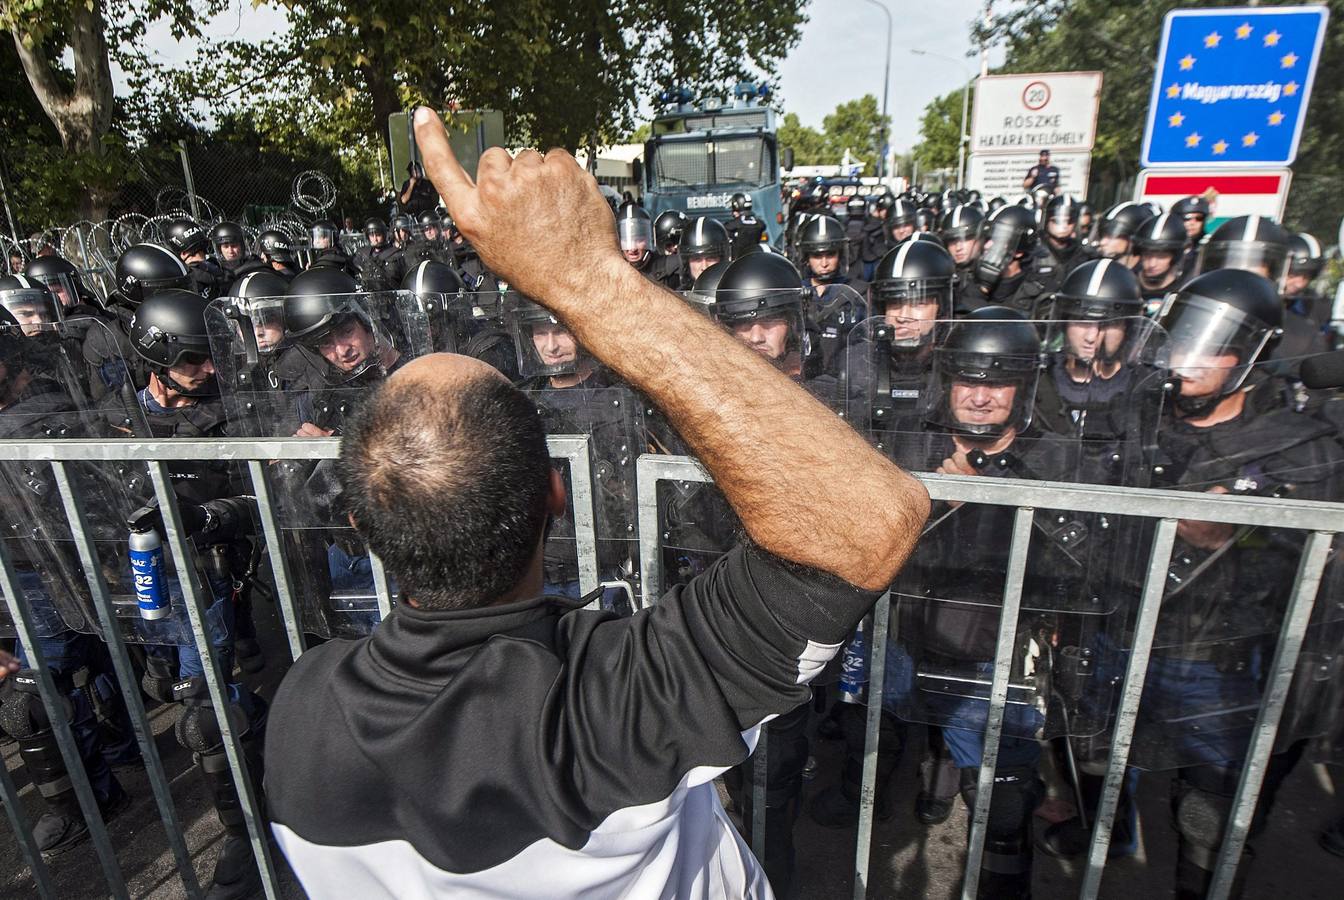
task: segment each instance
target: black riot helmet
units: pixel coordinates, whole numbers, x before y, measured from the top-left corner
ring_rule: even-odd
[[[168,246],[175,252],[181,256],[188,256],[199,252],[204,253],[210,246],[210,239],[207,231],[194,221],[187,219],[178,219],[173,221],[167,226],[165,235]]]
[[[1134,247],[1141,253],[1145,251],[1179,253],[1184,249],[1187,239],[1180,217],[1172,213],[1163,213],[1147,220],[1138,227],[1133,236]]]
[[[842,253],[847,245],[845,230],[838,220],[830,216],[822,215],[815,218],[806,224],[799,234],[797,241],[799,247],[805,257],[815,254]]]
[[[721,321],[733,321],[765,317],[777,310],[800,310],[804,294],[798,270],[783,256],[773,253],[755,253],[744,256],[727,265],[715,288],[716,314]]]
[[[729,205],[730,211],[737,213],[741,213],[751,209],[752,205],[750,197],[744,193],[740,192],[736,192],[731,196]]]
[[[622,253],[627,255],[627,260],[640,265],[646,260],[651,252],[654,242],[652,218],[644,208],[633,202],[628,201],[621,204],[617,212],[617,222],[618,240]],[[635,253],[642,254],[638,260],[630,259]]]
[[[159,380],[171,389],[185,396],[198,397],[212,396],[218,392],[213,376],[200,385],[191,387],[182,384],[168,372],[169,368],[186,363],[201,365],[212,357],[206,321],[207,301],[194,291],[173,288],[158,291],[146,299],[135,309],[128,327],[129,340],[136,354],[146,361]]]
[[[228,243],[234,243],[245,246],[247,242],[247,236],[241,226],[234,222],[225,220],[217,223],[210,229],[209,238],[217,252],[221,244]]]
[[[393,233],[403,232],[408,235],[413,231],[414,223],[410,216],[404,214],[400,214],[392,218],[390,226]]]
[[[988,212],[992,214],[994,212],[998,209],[1008,204],[1006,199],[1001,196],[995,196],[988,201],[987,208]]]
[[[1036,219],[1032,211],[1020,205],[1005,205],[991,214],[984,227],[985,244],[976,267],[976,278],[983,284],[996,285],[1013,260],[1028,254],[1035,248],[1037,239]]]
[[[367,373],[380,370],[382,355],[388,341],[363,304],[354,279],[338,268],[320,267],[301,273],[288,285],[284,303],[284,316],[286,337],[295,341],[322,372],[328,384],[334,386],[349,384]],[[321,355],[321,348],[328,337],[354,322],[361,324],[372,336],[373,350],[361,358],[350,368],[341,368]]]
[[[1256,215],[1235,217],[1219,226],[1206,241],[1201,254],[1200,273],[1221,269],[1241,269],[1259,274],[1280,286],[1286,273],[1289,248],[1289,233],[1271,219]]]
[[[1197,216],[1206,221],[1211,213],[1211,207],[1209,201],[1203,197],[1197,196],[1189,196],[1175,202],[1170,211],[1178,217],[1184,219],[1188,216]]]
[[[173,288],[189,288],[190,276],[187,268],[178,255],[168,248],[157,244],[143,243],[131,246],[118,258],[115,268],[116,287],[109,298],[134,309],[157,291]]]
[[[1289,251],[1288,274],[1302,276],[1313,279],[1319,276],[1325,263],[1324,254],[1320,244],[1314,236],[1305,232],[1290,235],[1289,241]]]
[[[886,317],[896,330],[892,340],[893,346],[914,348],[932,342],[935,321],[951,319],[953,290],[956,268],[953,258],[939,242],[911,239],[890,250],[878,263],[874,271],[869,293],[872,315]]]
[[[890,192],[879,195],[873,202],[873,207],[874,211],[885,211],[889,214],[896,202],[896,198]]]
[[[316,253],[336,248],[339,234],[339,228],[335,223],[329,220],[319,220],[309,227],[309,236],[310,246]]]
[[[422,235],[426,234],[428,230],[432,229],[437,233],[440,227],[441,218],[434,210],[426,210],[420,214],[417,220],[421,230]]]
[[[1193,395],[1178,389],[1176,405],[1190,415],[1210,410],[1223,397],[1240,389],[1257,360],[1264,359],[1282,331],[1283,311],[1277,287],[1258,273],[1227,267],[1202,274],[1168,297],[1158,322],[1167,333],[1173,374],[1182,382],[1207,380],[1208,373],[1215,369],[1225,373],[1220,386],[1210,394]],[[1229,367],[1224,360],[1235,356],[1235,364]]]
[[[260,233],[257,240],[258,252],[269,261],[278,262],[282,264],[289,264],[294,262],[294,254],[290,239],[284,232],[274,229],[267,229]]]
[[[1071,194],[1062,193],[1052,196],[1044,207],[1044,221],[1062,223],[1072,227],[1076,226],[1080,213],[1080,205]]]
[[[0,305],[23,329],[25,334],[31,335],[41,330],[41,326],[56,324],[62,321],[61,304],[43,284],[27,275],[0,275]]]
[[[715,300],[718,286],[730,263],[726,259],[708,266],[695,280],[693,287],[685,299],[707,312]]]
[[[516,347],[520,375],[525,378],[558,376],[572,374],[579,371],[580,365],[590,357],[565,326],[548,310],[525,296],[514,293],[507,300],[506,319]]]
[[[24,275],[45,286],[62,305],[67,307],[75,305],[81,301],[94,302],[94,295],[85,287],[77,267],[71,262],[60,256],[52,254],[33,258],[23,268]]]
[[[363,230],[366,236],[372,237],[374,235],[379,234],[386,236],[388,230],[386,224],[380,219],[375,217],[367,219],[363,226]]]
[[[846,203],[846,213],[848,218],[861,219],[866,216],[867,208],[867,203],[862,196],[853,196]]]
[[[687,216],[681,210],[666,210],[654,220],[654,234],[657,248],[664,254],[669,254],[672,247],[677,247],[684,230],[688,222]]]
[[[1011,428],[1020,433],[1030,425],[1038,377],[1043,364],[1040,336],[1033,325],[1018,311],[1003,306],[987,306],[954,323],[943,341],[934,351],[934,388],[930,393],[932,403],[926,412],[926,421],[973,439],[994,440]],[[1011,385],[1015,390],[1006,409],[998,400],[986,405],[971,403],[968,407],[962,394],[982,388],[992,389]]]
[[[1140,285],[1133,271],[1112,259],[1089,260],[1074,268],[1064,280],[1055,296],[1054,318],[1062,320],[1106,320],[1143,315],[1144,305]]]
[[[1117,238],[1131,240],[1143,224],[1153,217],[1151,211],[1146,207],[1131,201],[1124,201],[1114,206],[1105,213],[1098,224],[1098,234],[1100,238]]]
[[[983,214],[977,207],[966,204],[960,204],[945,212],[939,224],[938,232],[944,244],[949,244],[954,241],[975,240],[979,238],[985,219]]]
[[[897,198],[893,203],[887,218],[888,226],[893,227],[905,225],[912,225],[916,224],[917,208],[910,200]]]
[[[679,252],[682,259],[705,258],[716,258],[724,262],[728,259],[730,241],[726,228],[718,221],[710,217],[698,217],[687,224],[679,238]]]
[[[936,229],[939,216],[937,209],[925,206],[916,210],[914,221],[916,229],[920,231],[932,231]]]
[[[253,299],[267,297],[280,297],[286,294],[289,283],[271,270],[260,269],[248,273],[232,282],[224,296]]]
[[[423,260],[407,273],[401,284],[401,289],[412,292],[419,297],[432,294],[457,295],[467,290],[459,274],[452,267],[434,260]]]

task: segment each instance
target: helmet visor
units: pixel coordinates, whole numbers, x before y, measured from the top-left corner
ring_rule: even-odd
[[[27,336],[33,336],[42,330],[42,326],[58,324],[62,321],[60,305],[50,292],[42,290],[30,288],[0,292],[0,303],[17,321]]]
[[[585,354],[577,340],[566,326],[544,309],[526,303],[510,317],[511,330],[517,352],[520,375],[525,378],[557,376],[576,373]]]
[[[624,253],[646,252],[653,246],[653,233],[652,222],[647,219],[635,217],[621,219],[618,223],[618,237],[620,248]]]
[[[1200,272],[1206,272],[1218,269],[1238,269],[1259,274],[1282,287],[1282,279],[1286,273],[1288,250],[1282,244],[1260,241],[1211,241],[1204,246],[1201,256]]]
[[[801,370],[801,364],[809,349],[804,322],[801,290],[758,290],[735,293],[721,289],[716,292],[713,317],[726,327],[732,335],[769,360],[780,369],[788,371]]]
[[[80,295],[79,284],[75,276],[68,272],[51,275],[31,275],[27,277],[44,285],[58,303],[63,307],[68,308],[78,304]]]
[[[1183,295],[1178,304],[1172,294],[1160,322],[1168,334],[1170,364],[1174,374],[1182,381],[1182,394],[1221,390],[1225,393],[1239,386],[1276,330],[1244,315],[1234,307],[1197,296]]]

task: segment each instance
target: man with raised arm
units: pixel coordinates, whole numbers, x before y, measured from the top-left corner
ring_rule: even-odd
[[[369,639],[327,643],[306,653],[289,672],[274,701],[267,741],[267,783],[273,832],[310,897],[771,897],[771,887],[719,803],[712,779],[751,754],[761,724],[807,700],[808,686],[893,578],[915,545],[930,504],[923,488],[759,355],[628,265],[618,250],[613,218],[593,179],[564,151],[485,152],[474,184],[451,154],[441,122],[421,108],[415,127],[428,172],[458,224],[493,272],[552,312],[594,356],[658,405],[709,470],[742,521],[749,540],[646,610],[625,619],[542,595],[542,548],[547,519],[567,505],[533,406],[484,362],[441,353],[416,360],[385,382],[344,433],[339,469],[351,520],[399,587],[401,602]]]

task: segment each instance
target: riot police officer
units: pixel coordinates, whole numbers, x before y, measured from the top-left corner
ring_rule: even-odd
[[[210,245],[209,236],[201,226],[189,220],[182,219],[171,222],[165,231],[168,245],[188,267],[192,288],[207,300],[224,293],[231,278],[219,264],[207,256]]]
[[[654,222],[655,244],[659,253],[665,256],[675,256],[678,252],[681,235],[691,220],[681,210],[666,210],[657,217]]]
[[[679,282],[679,262],[673,258],[660,256],[655,253],[653,222],[647,211],[634,202],[627,201],[620,206],[617,215],[617,229],[620,248],[627,261],[649,280],[675,288]]]
[[[804,259],[803,283],[808,295],[807,312],[809,324],[817,329],[820,357],[821,371],[808,371],[809,377],[831,369],[852,328],[869,316],[863,298],[869,289],[867,285],[846,275],[848,268],[847,254],[849,243],[839,222],[829,216],[818,216],[806,225],[798,236],[798,247]]]
[[[94,292],[88,288],[75,265],[62,257],[54,254],[32,258],[22,269],[22,274],[44,285],[59,302],[65,317],[98,316],[102,314],[102,303]]]
[[[984,215],[976,206],[961,204],[944,213],[939,226],[938,234],[955,263],[959,283],[967,283],[973,279],[973,270],[983,249]]]
[[[209,236],[218,263],[229,275],[235,275],[239,268],[248,262],[247,243],[247,235],[237,223],[228,220],[218,222],[210,229]]]
[[[248,262],[241,266],[236,274],[240,277],[252,271],[263,270],[271,271],[288,281],[297,275],[296,258],[290,237],[282,231],[273,228],[264,230],[257,236],[257,260]]]
[[[446,255],[440,233],[440,217],[431,209],[420,214],[418,220],[420,236],[402,249],[402,264],[405,270],[409,271],[422,262],[427,261],[443,262]]]
[[[701,274],[715,264],[728,261],[730,241],[727,231],[721,223],[711,217],[700,217],[688,222],[680,237],[679,252],[683,265],[681,286],[684,291],[695,285]]]
[[[242,486],[241,473],[230,462],[170,463],[169,479],[179,502],[185,526],[201,556],[208,596],[209,639],[227,681],[230,710],[213,710],[206,686],[203,663],[194,643],[150,648],[146,658],[145,691],[160,700],[183,703],[176,731],[180,742],[193,753],[226,834],[213,876],[215,896],[243,896],[260,882],[215,716],[228,714],[239,730],[255,792],[261,795],[261,739],[267,704],[232,677],[237,632],[235,587],[242,583],[251,553],[248,536],[255,532],[255,501]],[[123,395],[110,395],[101,407],[110,434],[154,438],[227,436],[228,428],[218,389],[206,324],[206,300],[182,288],[156,291],[139,304],[130,323],[129,342],[149,373],[146,386],[134,395],[132,409],[123,404]],[[161,528],[157,503],[150,502],[131,516],[132,528]],[[143,422],[149,434],[134,434]]]
[[[1042,256],[1049,256],[1037,246],[1036,219],[1032,212],[1019,205],[1006,205],[993,213],[985,223],[983,249],[970,277],[958,290],[957,313],[964,314],[986,305],[1004,305],[1025,313],[1030,318],[1041,319],[1049,300],[1047,278],[1039,272]]]
[[[1284,300],[1288,313],[1308,318],[1318,329],[1325,330],[1328,326],[1331,316],[1330,302],[1311,285],[1319,277],[1325,262],[1321,246],[1315,237],[1304,231],[1291,236],[1289,242],[1289,266],[1284,286]]]
[[[1135,268],[1139,262],[1139,255],[1133,239],[1138,230],[1152,215],[1148,209],[1132,201],[1125,201],[1112,207],[1101,219],[1098,226],[1097,250],[1102,257],[1117,259],[1127,268]]]
[[[1179,217],[1172,213],[1163,213],[1152,218],[1140,225],[1132,238],[1133,246],[1138,252],[1139,262],[1136,270],[1148,315],[1156,315],[1167,294],[1179,288],[1183,280],[1189,277],[1185,264],[1186,231]]]
[[[749,195],[739,192],[734,194],[730,200],[730,218],[725,226],[729,234],[732,257],[736,258],[760,244],[766,231],[766,227],[752,211],[752,201]]]
[[[1046,264],[1051,266],[1047,287],[1052,293],[1073,268],[1092,257],[1091,252],[1078,237],[1078,225],[1081,206],[1071,194],[1063,193],[1051,197],[1043,209],[1044,237],[1043,247],[1050,256],[1038,268],[1044,274]]]
[[[387,229],[383,222],[376,218],[369,218],[364,225],[364,232],[369,244],[359,249],[354,258],[354,264],[359,273],[359,279],[365,290],[376,291],[392,289],[404,276],[402,269],[402,258],[396,248],[389,244]]]
[[[1202,196],[1191,196],[1182,199],[1173,204],[1170,212],[1180,220],[1186,232],[1186,244],[1183,271],[1193,274],[1197,269],[1201,243],[1204,237],[1206,224],[1211,211],[1210,202]]]
[[[1175,892],[1180,899],[1203,897],[1207,892],[1251,735],[1252,719],[1244,711],[1259,706],[1264,686],[1258,667],[1275,640],[1298,562],[1301,534],[1181,519],[1156,631],[1130,761],[1143,770],[1175,770],[1172,809],[1179,842]],[[1159,454],[1152,468],[1156,485],[1196,491],[1338,501],[1341,497],[1341,449],[1330,424],[1299,412],[1259,367],[1282,324],[1282,306],[1276,285],[1258,274],[1228,268],[1203,273],[1179,290],[1160,321],[1169,335],[1175,393],[1157,435]],[[1301,751],[1298,747],[1270,758],[1245,854],[1231,896],[1240,896],[1255,837],[1263,828],[1277,789]]]
[[[751,253],[728,264],[715,289],[713,317],[730,328],[733,334],[769,360],[781,371],[801,381],[804,377],[804,358],[808,339],[804,318],[804,299],[809,295],[793,265],[779,254]],[[832,233],[838,247],[843,245],[843,236]],[[838,223],[829,218],[830,223],[838,229]],[[838,258],[839,248],[832,255]]]
[[[354,277],[357,272],[351,259],[342,249],[339,243],[340,232],[336,224],[328,220],[320,220],[312,225],[309,230],[309,239],[310,257],[307,269],[322,268],[330,268]]]

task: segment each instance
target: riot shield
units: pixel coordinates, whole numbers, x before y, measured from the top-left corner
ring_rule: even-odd
[[[449,312],[449,321],[455,330],[454,337],[458,352],[487,362],[515,383],[520,377],[519,366],[513,338],[506,326],[503,307],[503,295],[496,289],[472,292],[463,292],[455,297]]]
[[[1040,350],[1044,324],[1021,320],[890,322],[878,319],[856,328],[848,349],[846,402],[850,420],[903,466],[914,471],[1025,481],[1098,482],[1095,472],[1080,464],[1083,450],[1081,433],[1049,434],[1041,428],[1037,407],[1040,381],[1048,375],[1049,357]],[[1013,633],[1004,737],[1029,741],[1061,735],[1092,736],[1105,732],[1116,684],[1096,673],[1102,653],[1124,641],[1127,620],[1137,602],[1144,545],[1136,547],[1117,517],[1081,510],[1053,510],[1024,492],[1020,504],[1033,506],[1020,612]],[[1017,505],[936,502],[919,546],[892,587],[893,630],[889,646],[884,701],[900,718],[954,729],[973,742],[985,728]],[[1152,442],[1136,427],[1114,436],[1117,446]],[[967,328],[987,333],[970,342]]]
[[[225,408],[236,431],[255,437],[339,435],[347,421],[391,372],[431,349],[429,320],[419,300],[408,291],[330,297],[333,316],[318,330],[298,340],[290,336],[266,350],[256,336],[275,315],[276,298],[248,299],[244,308],[228,297],[213,305],[208,320]],[[380,619],[372,560],[341,506],[333,461],[283,460],[265,467],[285,550],[290,561],[301,628],[324,638],[368,635]]]
[[[1239,765],[1247,751],[1266,686],[1308,534],[1299,530],[1255,525],[1228,525],[1182,519],[1179,524],[1137,719],[1131,765],[1145,769],[1163,770],[1201,764]],[[1339,502],[1344,496],[1344,457],[1335,423],[1321,410],[1303,402],[1291,382],[1278,376],[1273,363],[1253,366],[1242,385],[1240,414],[1217,426],[1195,426],[1204,409],[1180,396],[1187,382],[1198,385],[1209,377],[1173,348],[1173,373],[1180,383],[1160,429],[1150,479],[1152,486],[1173,490]],[[1344,644],[1344,609],[1339,602],[1342,581],[1336,537],[1327,560],[1277,734],[1278,750],[1301,738],[1328,738],[1337,725]]]
[[[804,375],[808,378],[837,371],[851,331],[858,324],[868,318],[866,298],[849,285],[831,284],[819,295],[814,292],[805,311],[807,326],[811,337],[804,365]]]
[[[627,582],[631,591],[613,590],[603,592],[603,605],[624,613],[633,610],[638,556],[635,464],[644,447],[641,403],[636,394],[622,386],[615,386],[601,369],[573,386],[555,387],[553,379],[529,384],[526,392],[543,419],[547,435],[552,438],[575,437],[587,444],[586,460],[582,455],[570,457],[567,463],[555,461],[562,469],[569,499],[567,514],[552,521],[544,548],[546,592],[576,599],[584,595],[581,571],[593,562],[580,557],[595,552],[597,577],[602,583]],[[580,543],[576,517],[579,510],[591,503],[596,547],[589,548]],[[576,477],[574,466],[586,465],[586,478]]]

